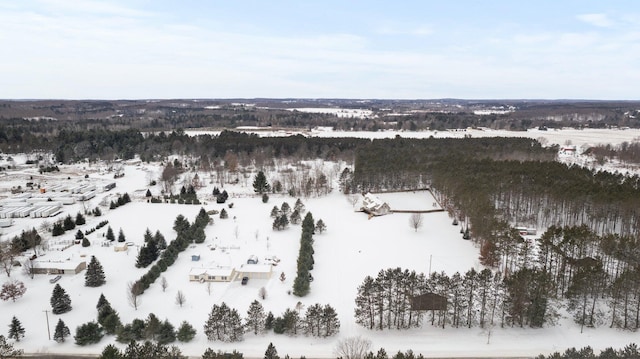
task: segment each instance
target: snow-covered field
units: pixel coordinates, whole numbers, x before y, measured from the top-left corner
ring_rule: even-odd
[[[96,319],[98,298],[102,292],[125,324],[153,313],[177,326],[185,319],[199,331],[192,343],[179,344],[184,354],[199,357],[207,347],[227,351],[236,349],[248,357],[262,357],[269,343],[274,343],[281,357],[288,353],[291,357],[332,358],[337,341],[357,335],[372,341],[372,351],[384,347],[389,354],[410,349],[427,357],[477,357],[530,356],[589,345],[598,350],[609,346],[620,347],[637,340],[637,334],[605,328],[587,329],[581,335],[579,327],[566,317],[555,327],[540,329],[494,328],[490,334],[479,328],[436,328],[426,324],[422,328],[397,331],[369,331],[355,324],[353,313],[357,287],[367,275],[375,276],[379,270],[396,267],[423,272],[433,271],[464,272],[471,268],[481,269],[478,259],[478,249],[469,241],[464,240],[445,212],[423,214],[424,224],[416,233],[409,223],[410,214],[399,213],[368,219],[367,215],[355,211],[350,201],[336,190],[326,197],[302,199],[308,211],[327,224],[328,232],[314,236],[315,264],[310,294],[302,299],[289,294],[295,274],[301,227],[294,225],[283,231],[272,231],[271,207],[287,201],[292,207],[297,198],[273,195],[266,204],[252,194],[251,184],[224,185],[234,206],[216,204],[204,194],[211,194],[212,184],[202,190],[207,210],[227,208],[229,219],[214,218],[214,224],[206,228],[206,242],[189,247],[164,274],[169,285],[164,293],[157,281],[141,297],[141,304],[136,311],[128,302],[126,292],[128,283],[139,278],[147,270],[135,268],[137,249],[142,243],[145,229],[158,230],[170,241],[176,236],[172,228],[176,215],[182,214],[191,221],[202,206],[146,203],[143,197],[150,179],[158,179],[160,167],[152,165],[124,165],[125,176],[116,180],[117,187],[110,192],[101,193],[84,206],[91,208],[98,206],[104,196],[116,192],[132,194],[133,202],[112,211],[103,207],[103,217],[91,217],[80,229],[87,230],[106,218],[116,233],[121,227],[127,240],[137,244],[125,252],[115,252],[113,248],[100,246],[106,227],[88,236],[93,245],[86,248],[76,245],[62,252],[47,252],[43,258],[61,255],[76,258],[87,258],[94,254],[104,267],[108,284],[97,288],[84,288],[84,273],[64,276],[58,283],[71,295],[73,310],[61,315],[48,314],[52,332],[58,318],[62,318],[74,334],[76,326]],[[263,306],[277,316],[300,302],[304,305],[329,304],[337,310],[341,324],[340,333],[331,338],[291,337],[271,333],[262,335],[246,334],[244,341],[237,343],[209,342],[203,334],[203,325],[213,304],[226,303],[244,317],[251,301],[258,299],[258,291],[263,287],[268,291]],[[106,344],[115,343],[114,336],[106,336],[99,344],[83,347],[75,345],[72,338],[62,345],[48,339],[45,310],[50,310],[49,300],[53,286],[46,275],[38,275],[33,279],[16,269],[10,278],[22,280],[28,288],[26,294],[15,302],[0,302],[0,328],[9,324],[12,316],[18,317],[26,330],[26,337],[15,345],[31,353],[99,353]],[[244,287],[239,281],[228,283],[213,283],[209,291],[206,284],[189,281],[189,270],[215,264],[240,266],[250,255],[279,257],[281,261],[269,280],[253,279]],[[536,131],[530,137],[548,136],[549,143],[565,144],[569,139],[573,144],[631,141],[640,134],[637,130],[598,130],[568,131]],[[433,201],[420,198],[424,192],[382,195],[395,208],[433,207]],[[100,175],[101,170],[83,165],[63,174],[61,180],[80,181],[89,172],[89,179],[110,179],[112,174]],[[24,229],[39,228],[42,219],[16,219],[13,226],[2,230],[2,240],[7,240]],[[4,190],[25,182],[31,174],[27,168],[18,173],[0,179],[0,189]],[[73,217],[83,206],[76,204],[63,207],[66,212],[55,218],[62,218],[69,212]],[[183,308],[174,302],[178,290],[187,298]],[[471,131],[473,137],[497,131]],[[69,240],[75,235],[74,229],[63,236]],[[201,255],[200,261],[192,262],[191,255]],[[6,273],[1,273],[0,282],[7,281]],[[287,279],[282,283],[278,278],[284,272]],[[150,189],[158,195],[159,185]],[[408,138],[413,133],[400,133]]]

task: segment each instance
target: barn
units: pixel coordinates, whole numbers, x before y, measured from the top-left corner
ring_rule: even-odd
[[[411,310],[446,310],[447,305],[447,301],[446,297],[433,293],[426,293],[411,298]]]

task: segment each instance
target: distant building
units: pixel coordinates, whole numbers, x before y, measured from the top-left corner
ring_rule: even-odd
[[[247,277],[253,279],[270,279],[272,274],[272,270],[273,266],[269,264],[243,264],[238,270],[238,278]]]
[[[389,205],[376,196],[370,193],[368,193],[363,196],[361,210],[364,212],[374,216],[379,216],[391,213],[391,210]]]
[[[82,260],[68,260],[52,261],[36,259],[32,260],[33,270],[33,274],[77,274],[86,269],[86,261]]]

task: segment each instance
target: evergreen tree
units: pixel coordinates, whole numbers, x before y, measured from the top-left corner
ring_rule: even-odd
[[[98,287],[106,283],[105,275],[102,266],[95,256],[92,256],[90,261],[85,272],[85,286],[90,287]]]
[[[82,346],[97,343],[101,340],[103,336],[102,329],[96,322],[88,322],[77,327],[75,337],[74,335],[75,344]]]
[[[179,214],[176,218],[174,222],[173,228],[178,234],[186,232],[189,229],[190,225],[189,221],[181,214]]]
[[[8,338],[10,339],[14,339],[18,342],[23,338],[25,334],[25,330],[22,326],[21,322],[14,316],[13,317],[9,326]]]
[[[280,212],[288,216],[291,212],[291,208],[289,204],[287,202],[283,202],[280,209]]]
[[[220,305],[214,305],[204,326],[204,331],[208,340],[218,340],[226,342],[230,342],[241,341],[243,338],[243,325],[237,310],[229,308],[224,302]]]
[[[144,240],[145,243],[150,242],[148,241],[153,240],[153,235],[148,227],[147,227],[143,236]]]
[[[166,320],[161,323],[156,339],[159,344],[167,344],[176,341],[176,333],[173,325],[169,321],[165,319]]]
[[[52,236],[59,236],[63,234],[64,234],[65,231],[63,226],[62,223],[58,222],[55,222],[52,228]]]
[[[69,296],[63,288],[58,284],[56,284],[53,290],[52,295],[50,299],[50,302],[52,309],[53,314],[62,314],[67,312],[72,309],[71,304],[71,300]]]
[[[275,219],[279,217],[280,215],[280,208],[279,210],[278,206],[274,206],[271,211],[270,216]]]
[[[265,352],[264,359],[280,359],[280,358],[275,347],[271,342],[268,346],[267,350]]]
[[[199,227],[203,228],[205,227],[209,224],[210,220],[210,216],[209,215],[204,208],[201,208],[197,216],[196,215],[195,224]]]
[[[110,306],[110,304],[102,292],[97,303],[96,308],[99,311],[101,307],[102,307],[106,305]]]
[[[125,358],[121,352],[115,345],[111,344],[108,344],[103,350],[101,354],[98,358],[99,359],[125,359]]]
[[[121,243],[126,241],[126,238],[122,229],[121,227],[119,230],[118,238],[118,242],[122,242]]]
[[[300,224],[301,218],[300,212],[296,209],[292,212],[292,213],[290,217],[290,223],[295,225]]]
[[[181,342],[189,342],[194,338],[196,334],[196,330],[188,322],[184,321],[183,321],[179,327],[177,332],[176,334],[176,338]]]
[[[158,230],[155,232],[154,239],[155,241],[158,249],[161,250],[167,249],[167,244],[164,236]]]
[[[337,313],[334,308],[328,304],[323,307],[322,313],[322,324],[324,331],[323,336],[326,337],[334,335],[338,333],[340,327],[340,323],[338,318]]]
[[[225,208],[223,208],[220,213],[219,218],[222,219],[226,219],[228,218],[228,214]]]
[[[315,228],[315,232],[316,232],[319,234],[321,234],[326,231],[326,226],[322,219],[319,219],[316,224]]]
[[[263,171],[259,171],[254,180],[253,183],[254,192],[259,193],[257,194],[262,194],[270,191],[270,186],[267,181],[266,177]]]
[[[115,241],[115,236],[112,228],[110,225],[107,229],[106,235],[106,239],[107,239],[112,242]]]
[[[82,240],[82,247],[89,247],[90,245],[90,241],[85,237],[83,237]]]
[[[264,331],[265,323],[266,316],[262,304],[255,300],[251,303],[247,312],[247,316],[245,320],[245,326],[248,331],[252,331],[256,335]]]
[[[85,237],[84,233],[80,230],[79,230],[76,232],[75,239],[80,240],[84,238],[85,238]]]
[[[100,209],[100,208],[97,207],[92,211],[93,215],[97,217],[102,215],[102,213]]]
[[[302,199],[298,198],[295,203],[294,206],[294,210],[298,210],[301,216],[305,211],[305,206],[301,200]]]
[[[102,325],[104,330],[106,334],[112,335],[117,333],[121,329],[122,325],[119,315],[114,309],[104,318]]]
[[[152,197],[152,193],[151,193],[150,189],[147,189],[145,196],[145,197],[150,198],[148,197]]]
[[[86,223],[86,219],[85,218],[82,214],[83,213],[78,212],[76,216],[75,223],[77,225],[84,225]]]
[[[145,321],[144,335],[145,339],[155,340],[160,330],[162,324],[154,313],[150,313]]]
[[[263,203],[267,203],[269,200],[269,195],[267,193],[263,193],[261,199]]]
[[[144,334],[145,324],[143,320],[139,319],[134,319],[132,322],[123,326],[117,331],[117,336],[115,340],[121,343],[128,343],[132,341],[138,341],[144,339]]]
[[[61,343],[65,341],[66,337],[70,335],[70,330],[62,320],[63,319],[59,319],[56,325],[53,338],[56,342]]]
[[[68,215],[64,218],[63,223],[63,227],[65,230],[66,231],[74,229],[76,225],[71,215]]]

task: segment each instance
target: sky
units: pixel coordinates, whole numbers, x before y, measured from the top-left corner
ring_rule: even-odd
[[[513,1],[509,0],[411,1],[303,1],[107,0],[0,0],[0,99],[139,99],[162,98],[369,98],[410,99],[456,98],[471,99],[567,99],[638,100],[640,75],[640,2],[633,0],[567,0]]]

